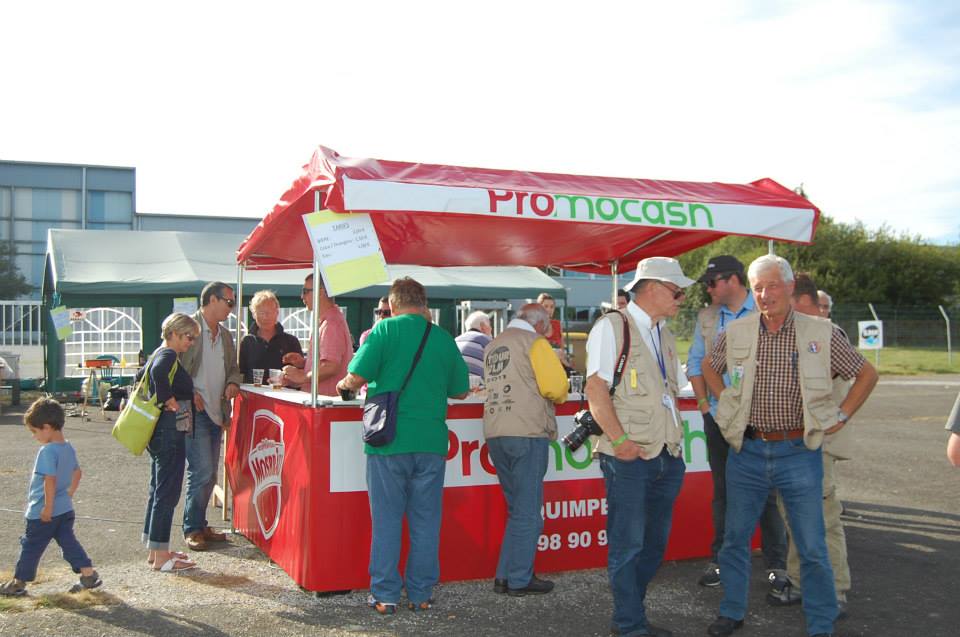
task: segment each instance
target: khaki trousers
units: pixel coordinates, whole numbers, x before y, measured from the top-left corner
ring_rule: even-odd
[[[841,506],[836,493],[835,467],[837,458],[824,451],[823,456],[823,510],[829,559],[834,575],[834,581],[838,601],[846,601],[846,593],[851,589],[851,579],[848,562],[845,534],[841,518]],[[787,528],[788,543],[787,574],[796,590],[800,591],[800,561],[782,499],[778,494],[777,504]]]

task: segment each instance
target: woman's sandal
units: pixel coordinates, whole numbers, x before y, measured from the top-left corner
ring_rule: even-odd
[[[368,597],[368,606],[372,608],[382,615],[391,615],[396,613],[397,609],[397,604],[378,602],[372,595]]]
[[[421,603],[408,602],[407,608],[413,612],[430,610],[433,607],[434,599],[430,599]]]
[[[165,573],[174,573],[193,569],[198,567],[196,563],[189,560],[185,560],[174,556],[168,559],[163,565],[158,568],[154,567],[154,571]]]
[[[192,561],[186,553],[178,551],[171,552],[171,557],[175,558],[182,561]],[[147,562],[150,566],[154,564],[154,559],[148,556]]]

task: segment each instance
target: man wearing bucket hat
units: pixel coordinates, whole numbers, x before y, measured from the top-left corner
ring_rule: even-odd
[[[650,635],[669,637],[672,632],[649,625],[643,605],[647,588],[662,560],[671,526],[673,504],[681,488],[686,467],[680,453],[683,432],[675,395],[686,381],[676,353],[675,340],[664,320],[676,314],[689,286],[695,282],[684,275],[677,260],[664,257],[650,257],[639,262],[634,279],[624,288],[634,293],[624,312],[611,312],[598,319],[587,340],[587,395],[592,415],[603,431],[595,446],[605,480],[608,509],[608,571],[614,603],[612,626],[622,636]],[[624,330],[629,334],[629,348],[624,348]]]
[[[732,321],[757,311],[755,302],[746,285],[745,269],[742,263],[732,255],[718,255],[710,259],[704,273],[697,281],[706,285],[715,303],[699,312],[687,363],[687,374],[695,388],[700,378],[709,388],[711,378],[725,386],[729,385],[729,377],[726,373],[722,378],[702,363],[712,350],[715,340]],[[718,564],[718,555],[723,541],[726,504],[726,463],[729,445],[723,437],[715,420],[718,395],[707,392],[705,396],[698,396],[698,407],[702,414],[713,484],[712,514],[714,529],[714,538],[711,544],[711,561],[698,581],[699,585],[710,587],[719,586],[721,582]],[[779,594],[787,585],[786,567],[787,545],[785,526],[776,504],[776,492],[772,491],[767,501],[760,522],[764,560],[773,594]]]

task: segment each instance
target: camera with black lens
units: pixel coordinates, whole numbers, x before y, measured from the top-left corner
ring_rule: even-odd
[[[577,451],[591,435],[600,435],[604,432],[594,418],[589,410],[580,410],[574,416],[574,422],[576,426],[572,432],[571,432],[562,439],[563,444],[572,452]]]

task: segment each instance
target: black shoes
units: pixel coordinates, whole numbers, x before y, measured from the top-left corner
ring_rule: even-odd
[[[718,616],[717,620],[708,626],[706,633],[712,637],[729,637],[736,630],[743,626],[743,620],[735,620],[731,618],[723,616]]]
[[[495,579],[494,582],[493,589],[496,594],[506,594],[508,590],[508,584],[506,579]]]
[[[512,596],[524,596],[534,594],[545,594],[551,592],[554,587],[554,583],[550,581],[540,579],[534,575],[526,587],[517,589],[511,588],[507,588],[507,593]]]

